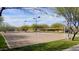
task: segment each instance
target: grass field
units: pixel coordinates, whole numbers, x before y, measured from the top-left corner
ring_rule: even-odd
[[[7,48],[7,46],[5,42],[5,40],[1,34],[0,35],[0,49],[1,49]]]
[[[59,40],[46,43],[43,43],[31,45],[17,48],[11,49],[8,50],[13,51],[60,51],[73,46],[79,44],[79,38],[75,38],[75,41],[67,40]]]

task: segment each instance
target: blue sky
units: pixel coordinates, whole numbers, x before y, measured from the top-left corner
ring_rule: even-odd
[[[37,22],[34,21],[36,20],[32,18],[36,18],[37,20],[38,22],[36,23],[41,24],[46,24],[50,25],[54,23],[63,23],[64,20],[66,20],[62,17],[58,17],[54,16],[57,15],[53,12],[56,12],[52,9],[47,7],[48,8],[44,7],[46,8],[35,8],[37,9],[31,8],[24,8],[23,10],[19,9],[7,9],[3,11],[2,15],[4,18],[4,22],[6,22],[10,24],[10,25],[17,26],[21,26],[25,24],[31,25]],[[40,16],[40,18],[38,18],[36,17]],[[26,21],[28,22],[23,22]],[[39,11],[40,10],[42,11]],[[47,13],[47,14],[46,15],[46,13]]]

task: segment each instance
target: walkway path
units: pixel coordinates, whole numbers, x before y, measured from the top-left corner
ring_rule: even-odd
[[[79,45],[76,45],[72,47],[64,50],[65,51],[79,51]]]

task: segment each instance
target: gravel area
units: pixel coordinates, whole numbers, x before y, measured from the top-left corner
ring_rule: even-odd
[[[9,32],[11,33],[8,32],[4,34],[7,41],[11,48],[14,48],[23,46],[35,44],[40,43],[53,41],[63,39],[65,38],[64,33],[40,33],[38,32],[34,33],[36,32],[32,33],[27,33],[21,32],[19,33],[20,32],[16,33]]]

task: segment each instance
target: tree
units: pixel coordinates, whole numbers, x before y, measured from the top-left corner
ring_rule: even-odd
[[[63,29],[64,27],[64,25],[60,23],[55,23],[51,25],[51,28]]]
[[[55,23],[53,24],[49,27],[53,29],[53,31],[63,31],[64,27],[64,25],[60,23]]]
[[[50,27],[46,24],[38,24],[38,27],[37,28],[41,31],[46,31],[47,27],[48,28]]]
[[[29,26],[28,25],[24,25],[20,27],[21,30],[26,32],[29,28]]]
[[[56,8],[57,10],[57,14],[61,15],[62,16],[66,19],[67,25],[69,29],[69,32],[73,33],[72,39],[73,41],[76,35],[79,31],[79,8],[75,7],[62,7],[60,8]]]
[[[35,33],[37,30],[37,24],[32,24],[31,28],[32,28]]]
[[[15,31],[16,27],[12,26],[7,23],[2,23],[0,26],[0,31],[6,32],[7,31]]]
[[[39,30],[41,31],[45,31],[45,29],[49,27],[47,24],[33,24],[31,27],[35,32]]]

